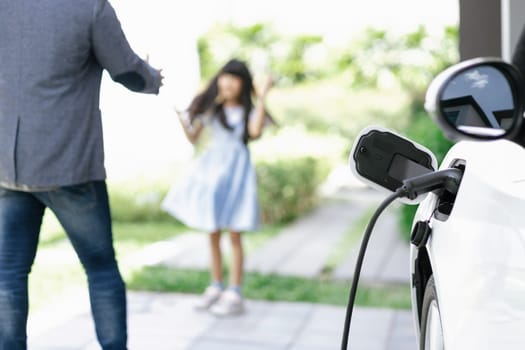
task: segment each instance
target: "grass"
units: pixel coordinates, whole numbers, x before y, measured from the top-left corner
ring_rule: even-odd
[[[246,273],[243,290],[247,298],[259,300],[322,303],[336,305],[346,305],[350,286],[349,282],[333,281],[322,279],[310,279],[273,275],[263,275],[255,273]],[[209,282],[209,272],[203,271],[172,269],[168,267],[157,266],[155,267],[146,267],[132,274],[128,281],[128,287],[133,290],[160,292],[201,293]],[[410,286],[369,286],[363,285],[359,288],[356,300],[356,305],[402,309],[410,309]]]

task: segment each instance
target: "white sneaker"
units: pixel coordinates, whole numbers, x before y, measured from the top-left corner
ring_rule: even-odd
[[[202,295],[199,300],[194,306],[196,310],[207,310],[215,303],[219,300],[223,291],[224,290],[219,287],[215,286],[208,286]]]
[[[222,293],[218,301],[210,308],[210,312],[216,316],[230,316],[242,314],[244,311],[244,305],[243,298],[237,293],[231,290],[227,290]]]

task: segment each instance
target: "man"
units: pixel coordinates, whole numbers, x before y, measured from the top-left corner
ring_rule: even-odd
[[[26,349],[26,327],[28,310],[27,279],[35,256],[42,217],[46,206],[53,211],[63,226],[87,274],[89,285],[91,307],[98,339],[103,349],[125,350],[127,341],[125,287],[118,268],[113,247],[110,215],[105,180],[104,157],[99,100],[102,69],[107,69],[113,80],[133,91],[157,94],[162,82],[162,75],[134,54],[127,42],[113,8],[106,0],[1,0],[0,6],[0,350],[15,350]]]

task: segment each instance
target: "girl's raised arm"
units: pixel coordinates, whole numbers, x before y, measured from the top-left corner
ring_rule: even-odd
[[[273,80],[271,76],[268,76],[262,88],[257,91],[257,100],[255,104],[255,110],[254,117],[250,119],[248,127],[248,132],[251,139],[256,139],[260,137],[264,128],[266,119],[266,114],[265,103],[267,94],[273,83]]]
[[[175,110],[177,114],[179,120],[186,136],[190,143],[195,144],[198,140],[203,128],[203,124],[200,119],[196,119],[193,125],[190,121],[189,114],[185,111]]]

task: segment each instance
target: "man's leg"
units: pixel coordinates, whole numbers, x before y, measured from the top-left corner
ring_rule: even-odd
[[[41,223],[45,207],[32,194],[4,189],[0,188],[0,350],[26,350],[26,328],[28,312],[28,275],[35,257]]]
[[[55,214],[67,233],[86,271],[88,278],[91,306],[98,340],[104,350],[125,350],[127,341],[126,310],[126,303],[125,286],[120,274],[115,257],[112,235],[110,212],[106,184],[102,180],[85,184],[65,187],[46,193],[44,201]]]

